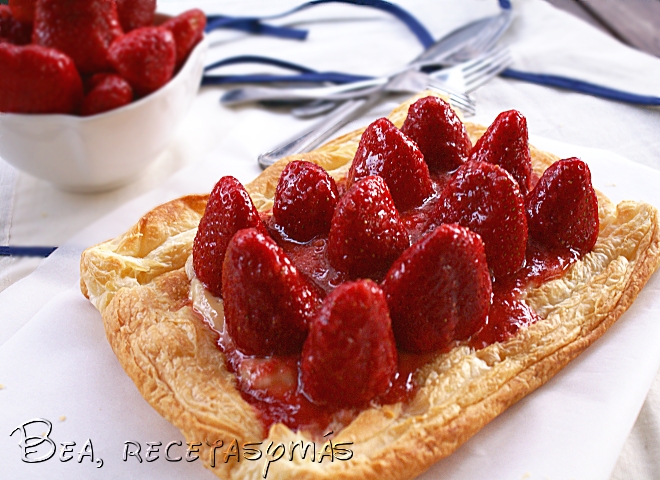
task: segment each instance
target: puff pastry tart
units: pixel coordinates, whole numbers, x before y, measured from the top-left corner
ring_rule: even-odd
[[[559,159],[528,145],[526,119],[516,111],[503,112],[489,128],[462,122],[445,103],[427,92],[395,109],[390,116],[329,143],[314,152],[281,160],[245,187],[229,176],[220,180],[210,195],[188,195],[153,209],[125,234],[84,251],[81,261],[81,289],[102,314],[108,340],[121,363],[146,400],[199,448],[204,465],[221,478],[412,478],[451,453],[506,408],[542,385],[600,336],[627,310],[659,264],[658,211],[647,204],[626,201],[616,205],[592,188],[589,168],[577,158]]]

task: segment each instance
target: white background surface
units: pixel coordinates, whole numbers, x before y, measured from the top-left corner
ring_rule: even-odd
[[[82,248],[123,232],[149,208],[182,194],[208,191],[220,176],[231,173],[246,183],[259,173],[255,157],[303,125],[283,113],[250,108],[229,111],[218,105],[221,88],[204,88],[177,135],[145,176],[123,189],[94,196],[66,194],[19,172],[16,179],[10,242],[16,245],[65,245],[33,274],[0,293],[0,431],[0,464],[6,478],[211,478],[198,464],[121,462],[124,440],[169,442],[181,436],[146,404],[120,367],[105,340],[98,314],[84,299],[77,288],[77,256]],[[660,474],[655,458],[660,450],[660,397],[657,382],[630,437],[629,433],[659,364],[657,314],[658,280],[655,276],[631,310],[598,343],[545,386],[498,418],[450,458],[438,464],[423,478],[439,478],[441,473],[452,478],[657,478]],[[660,165],[660,113],[658,109],[627,106],[568,92],[498,78],[477,92],[478,121],[487,124],[502,110],[517,108],[527,117],[531,134],[552,140],[535,142],[565,156],[583,156],[592,166],[596,186],[616,200],[626,196],[660,205],[656,192],[659,178],[656,170]],[[419,45],[401,24],[380,12],[344,6],[323,6],[294,18],[312,31],[307,42],[252,38],[233,32],[215,35],[214,59],[248,53],[274,56],[321,69],[378,74],[407,62],[419,52]],[[538,0],[513,1],[518,19],[504,41],[512,46],[518,69],[568,75],[642,93],[660,95],[656,82],[660,75],[660,60],[624,47],[605,35]],[[95,456],[103,458],[105,466],[97,471],[89,461],[61,463],[55,459],[40,465],[22,464],[16,438],[8,435],[17,425],[37,416],[54,421],[53,437],[57,442],[76,441],[75,454],[88,438],[92,438]],[[399,2],[417,16],[437,36],[469,20],[496,12],[495,0],[445,0],[433,2],[417,1]],[[210,12],[263,14],[282,11],[298,2],[161,2],[161,10],[178,11],[182,5],[202,5]],[[21,260],[4,273],[15,280],[38,262]],[[383,105],[377,113],[386,113],[391,105]]]

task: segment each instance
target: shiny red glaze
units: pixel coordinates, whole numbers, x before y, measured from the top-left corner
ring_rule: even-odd
[[[381,279],[389,267],[409,245],[409,239],[384,180],[376,176],[368,176],[354,183],[338,203],[333,216],[328,241],[328,257],[331,265],[339,271],[346,273],[350,279],[362,278]]]
[[[193,244],[193,266],[197,277],[212,294],[218,297],[222,297],[222,271],[225,254],[228,244],[235,233],[241,229],[255,227],[263,233],[267,232],[250,197],[242,185],[235,177],[225,176],[218,181],[211,192],[204,214],[200,222]]]
[[[238,381],[244,399],[254,407],[266,430],[274,423],[281,422],[294,430],[303,430],[318,438],[327,433],[329,424],[336,431],[356,417],[360,409],[333,407],[313,404],[301,392],[297,377],[299,355],[284,357],[272,357],[256,360],[270,363],[266,368],[251,368],[249,382]],[[496,341],[504,341],[515,333],[519,328],[536,320],[536,314],[519,300],[521,289],[530,283],[535,285],[551,280],[561,275],[577,258],[573,256],[565,256],[530,246],[527,253],[527,265],[513,276],[494,284],[493,306],[489,314],[488,323],[466,342],[475,348],[482,348]],[[374,404],[391,404],[407,401],[414,396],[417,388],[416,376],[419,371],[437,356],[437,352],[422,354],[409,353],[400,351],[398,355],[398,366],[390,387],[387,391],[373,400]],[[227,333],[220,336],[219,345],[226,355],[229,369],[234,372],[240,372],[242,362],[255,360],[237,351]],[[285,387],[279,385],[269,389],[249,387],[259,381],[259,375],[268,376],[272,370],[289,373],[279,376],[296,380],[287,382]],[[318,254],[311,245],[298,246],[297,259],[305,259],[310,263],[322,263],[314,259]]]
[[[443,224],[406,250],[392,265],[381,285],[387,299],[397,344],[400,349],[420,353],[449,350],[455,340],[465,340],[485,324],[491,303],[492,286],[483,242],[477,234],[456,224]]]
[[[530,152],[528,142],[528,134],[526,118],[515,110],[510,110],[501,113],[489,127],[476,143],[470,154],[470,160],[488,162],[498,165],[508,171],[518,183],[521,193],[525,196],[531,189],[532,168]]]
[[[206,17],[203,11],[199,9],[191,9],[165,22],[161,26],[171,31],[173,34],[176,45],[176,71],[185,63],[188,56],[193,49],[202,39],[206,25]]]
[[[280,247],[268,236],[253,228],[239,230],[232,238],[227,247],[222,274],[225,323],[228,332],[239,350],[246,354],[259,356],[290,354],[299,352],[307,335],[310,321],[314,316],[321,302],[318,292],[291,262]]]
[[[307,242],[300,242],[294,241],[284,234],[276,223],[272,215],[268,215],[263,220],[269,234],[283,250],[287,256],[300,271],[317,286],[323,297],[338,286],[348,280],[348,275],[337,270],[331,265],[327,254],[328,244],[328,236],[323,236],[314,238]]]
[[[452,171],[461,166],[467,159],[470,153],[472,145],[464,125],[450,106],[444,101],[437,97],[426,97],[418,100],[410,106],[406,119],[401,129],[404,134],[418,145],[431,172],[439,173]]]
[[[73,60],[81,75],[92,74],[112,69],[108,60],[108,54],[110,46],[116,39],[121,38],[123,32],[119,22],[115,0],[39,0],[36,5],[32,40],[34,44],[54,48],[70,56]]]
[[[361,138],[360,142],[348,174],[347,183],[349,187],[359,180],[368,176],[375,175],[382,177],[387,185],[397,209],[402,212],[421,205],[429,197],[434,193],[433,186],[428,167],[419,148],[386,118],[380,118],[367,127]]]
[[[314,404],[303,394],[298,375],[300,354],[283,357],[274,356],[263,358],[249,357],[236,350],[231,339],[225,332],[220,337],[219,345],[225,352],[229,369],[237,373],[242,395],[256,410],[266,430],[275,422],[281,422],[295,430],[304,430],[319,438],[331,427],[337,432],[359,414],[360,408],[325,404]],[[578,251],[553,248],[530,239],[525,248],[519,267],[510,272],[496,276],[492,284],[492,304],[489,310],[487,323],[462,342],[458,339],[450,341],[448,348],[464,343],[475,348],[482,348],[496,341],[505,341],[522,327],[535,322],[539,317],[522,299],[522,294],[526,288],[557,278],[581,256]],[[271,236],[305,277],[312,281],[324,295],[331,294],[339,285],[350,280],[349,276],[333,268],[329,259],[328,238],[322,235],[305,242],[294,241],[284,234],[269,214],[261,214]],[[415,354],[399,351],[397,370],[387,391],[372,398],[370,404],[389,404],[408,401],[416,392],[417,382],[423,379],[424,366],[436,358],[438,353]],[[421,240],[438,226],[437,208],[456,171],[432,175],[434,192],[420,205],[403,213],[399,218],[408,237],[415,241]],[[344,181],[339,181],[338,188],[341,204],[348,190]],[[534,186],[538,180],[531,174],[529,183]]]
[[[296,431],[306,431],[314,438],[321,438],[330,430],[338,431],[353,420],[361,410],[357,408],[314,404],[303,393],[299,381],[299,355],[283,356],[274,356],[263,358],[246,355],[238,350],[225,329],[217,332],[218,338],[218,345],[225,355],[227,368],[237,376],[239,389],[243,398],[252,405],[263,424],[265,433],[274,423],[282,423]],[[414,393],[417,385],[415,377],[417,372],[434,358],[435,354],[416,354],[402,352],[398,353],[398,363],[389,388],[373,401],[377,404],[391,404],[408,401]]]
[[[175,68],[176,54],[176,45],[171,31],[162,27],[142,27],[131,31],[118,39],[109,47],[108,58],[111,66],[130,83],[135,92],[139,96],[147,95],[165,85],[172,77]]]
[[[273,216],[278,225],[281,226],[286,235],[296,241],[305,242],[317,236],[329,234],[331,222],[338,198],[338,190],[335,182],[322,167],[308,161],[292,161],[284,168],[277,185],[274,199]]]
[[[19,46],[8,43],[0,43],[0,112],[13,113],[54,113],[69,114],[77,111],[83,96],[82,81],[71,58],[57,50],[36,45]]]

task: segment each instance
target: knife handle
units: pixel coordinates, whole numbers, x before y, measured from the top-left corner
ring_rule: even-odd
[[[264,169],[287,156],[310,151],[319,146],[326,140],[344,126],[377,103],[385,96],[385,92],[378,92],[365,98],[346,101],[316,124],[282,143],[269,152],[259,155],[258,160],[259,165]]]

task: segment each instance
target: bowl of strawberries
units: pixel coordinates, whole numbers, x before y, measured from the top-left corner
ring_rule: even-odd
[[[94,192],[116,188],[137,178],[167,146],[199,90],[207,44],[204,39],[206,18],[202,10],[194,9],[173,17],[156,14],[156,0],[11,0],[8,5],[0,5],[0,157],[17,168],[67,191]]]

